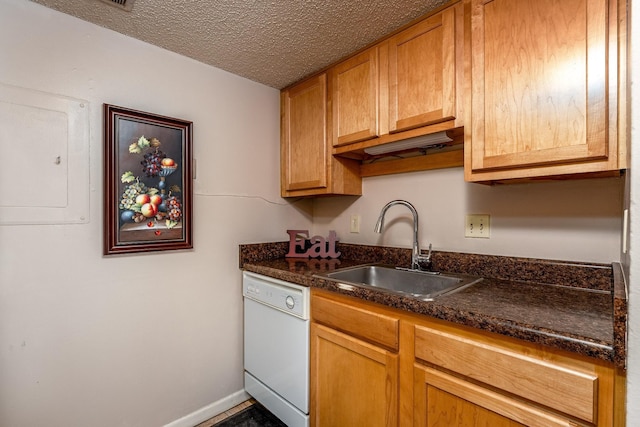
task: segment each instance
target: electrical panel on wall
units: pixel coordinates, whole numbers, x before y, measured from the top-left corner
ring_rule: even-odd
[[[89,104],[85,101],[29,89],[0,84],[0,151],[4,159],[0,167],[0,181],[2,189],[0,200],[0,224],[50,224],[85,223],[89,221]]]

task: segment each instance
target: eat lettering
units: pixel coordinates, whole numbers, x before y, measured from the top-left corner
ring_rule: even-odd
[[[308,237],[308,230],[286,230],[290,237],[289,242],[289,251],[285,257],[298,258],[314,258],[318,257],[323,258],[338,258],[341,253],[336,251],[337,236],[335,231],[329,231],[328,242],[321,236]],[[308,239],[312,246],[305,251],[305,243]],[[298,248],[303,251],[299,253]]]

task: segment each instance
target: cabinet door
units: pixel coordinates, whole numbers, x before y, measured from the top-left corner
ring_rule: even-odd
[[[318,324],[312,322],[311,332],[311,426],[321,427],[328,426],[352,426],[383,427],[397,426],[398,414],[398,355],[391,352]]]
[[[615,16],[616,7],[609,8],[611,2],[604,0],[471,0],[470,41],[471,67],[471,125],[464,142],[471,142],[470,161],[465,161],[468,173],[519,169],[528,171],[504,173],[504,178],[551,175],[554,169],[540,170],[544,166],[573,165],[560,173],[577,173],[610,170],[617,168],[617,147],[615,132],[612,138],[608,129],[615,128],[615,114],[611,121],[610,111],[616,112],[616,87],[609,84],[616,81],[616,49],[610,49],[609,43],[617,39],[615,30],[608,39],[610,12]]]
[[[397,132],[454,119],[457,114],[456,91],[456,66],[463,66],[456,61],[456,14],[461,12],[460,5],[456,5],[417,24],[391,38],[388,45],[389,132]],[[462,34],[463,29],[459,28],[458,36]]]
[[[414,427],[450,427],[454,426],[465,427],[500,427],[533,426],[546,427],[575,427],[577,424],[569,419],[545,411],[522,400],[518,400],[425,366],[416,365],[414,369]]]
[[[333,67],[330,71],[329,89],[333,128],[333,146],[338,146],[370,139],[378,136],[378,95],[379,91],[378,78],[378,50],[376,46]]]
[[[328,156],[326,132],[326,74],[321,74],[281,93],[281,104],[282,118],[281,133],[282,190],[283,196],[289,191],[312,189],[326,189],[328,185]]]

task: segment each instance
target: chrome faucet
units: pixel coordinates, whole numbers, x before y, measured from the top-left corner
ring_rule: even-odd
[[[382,233],[384,226],[384,218],[387,210],[394,205],[404,205],[410,210],[413,216],[413,224],[414,228],[413,233],[413,241],[412,252],[411,269],[416,270],[424,270],[421,265],[422,262],[430,266],[431,258],[431,243],[429,246],[429,251],[427,256],[421,256],[418,241],[418,232],[419,228],[418,221],[418,214],[414,206],[410,203],[404,200],[393,200],[385,205],[382,209],[374,229],[374,233]]]

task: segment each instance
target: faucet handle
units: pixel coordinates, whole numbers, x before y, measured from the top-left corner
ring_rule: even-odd
[[[432,253],[432,244],[430,243],[428,248],[428,252],[426,256],[422,256],[421,254],[418,254],[418,258],[422,260],[430,260]]]
[[[431,258],[432,252],[432,245],[430,242],[427,255],[425,256],[418,254],[416,261],[416,265],[419,270],[423,270],[430,271],[432,266]]]

